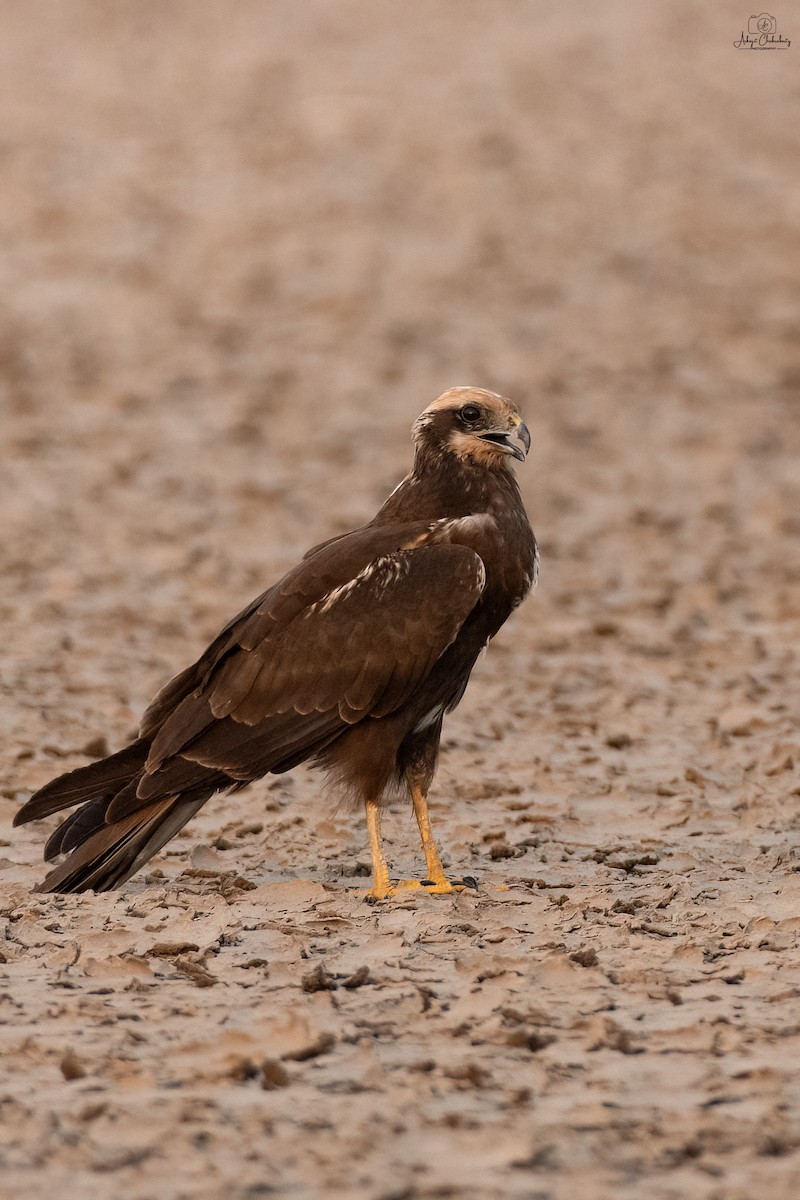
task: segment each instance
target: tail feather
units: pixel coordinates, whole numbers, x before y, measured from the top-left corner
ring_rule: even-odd
[[[108,802],[106,797],[86,803],[72,813],[60,824],[47,841],[44,851],[44,858],[46,862],[52,861],[60,854],[66,853],[74,849],[96,832],[105,826],[105,819]]]
[[[69,856],[51,870],[37,890],[44,892],[108,891],[122,884],[166,844],[213,792],[234,782],[220,772],[204,771],[186,787],[139,799],[135,793],[145,767],[150,739],[141,737],[122,750],[106,758],[60,776],[35,793],[16,814],[15,825],[46,817],[72,806],[78,806],[51,835],[45,846],[45,860],[50,862],[65,853]],[[123,795],[127,802],[120,813],[113,813],[110,806]]]
[[[15,815],[13,823],[16,826],[45,817],[63,809],[98,797],[98,793],[111,797],[142,770],[148,754],[149,742],[144,738],[139,738],[115,754],[59,776],[37,791]]]
[[[112,890],[123,883],[142,866],[196,813],[210,793],[188,799],[178,796],[160,800],[120,821],[96,830],[72,852],[66,860],[49,873],[36,890],[42,892],[82,892],[87,890],[102,891]]]
[[[200,788],[208,795],[228,787],[232,781],[230,776],[221,771],[217,771],[180,759],[170,779],[170,773],[164,772],[165,779],[144,776],[144,785],[151,784],[152,791],[148,794],[145,786],[140,787],[140,777],[136,776],[116,793],[109,802],[104,818],[111,823],[119,821],[167,795],[191,795]]]

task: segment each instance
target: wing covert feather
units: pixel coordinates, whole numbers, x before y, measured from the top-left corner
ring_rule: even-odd
[[[179,752],[210,766],[224,758],[218,722],[255,727],[264,722],[265,739],[263,761],[268,761],[268,732],[273,720],[285,714],[278,742],[291,743],[297,753],[302,751],[303,730],[329,737],[371,713],[384,717],[406,702],[440,656],[454,640],[484,588],[485,572],[480,556],[464,545],[438,544],[380,554],[349,573],[349,577],[304,603],[299,592],[285,593],[277,599],[269,592],[246,620],[236,647],[227,648],[218,663],[165,721],[152,746],[147,772],[158,774],[160,765]],[[235,757],[236,743],[253,751],[251,737],[236,737],[228,758]],[[341,539],[322,552],[341,552]],[[257,622],[263,632],[259,642],[253,636]],[[227,759],[224,766],[231,771],[235,764]]]
[[[229,711],[238,720],[250,725],[271,714],[293,710],[303,714],[337,709],[348,724],[368,714],[393,678],[397,707],[455,638],[484,587],[484,567],[475,552],[463,546],[442,545],[402,551],[375,559],[353,579],[309,606],[286,626],[275,630],[252,652],[262,663],[244,699]],[[227,680],[214,681],[209,694],[212,711],[223,704]]]

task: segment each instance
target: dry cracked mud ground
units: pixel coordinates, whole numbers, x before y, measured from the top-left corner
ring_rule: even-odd
[[[765,54],[733,48],[748,11],[743,6],[482,4],[262,3],[78,3],[3,7],[0,256],[2,731],[0,927],[0,1192],[9,1196],[112,1196],[119,1200],[336,1196],[365,1200],[479,1197],[530,1200],[747,1200],[800,1194],[800,760],[798,756],[800,263],[796,13],[776,13],[794,45]],[[330,806],[314,776],[301,771],[213,801],[146,871],[114,896],[37,896],[47,822],[10,833],[16,807],[46,779],[124,741],[150,695],[240,607],[315,541],[367,519],[408,466],[410,420],[441,389],[471,381],[519,398],[535,437],[522,485],[542,546],[542,584],[480,663],[463,705],[450,719],[432,807],[447,859],[479,880],[476,894],[364,903],[365,828]],[[419,869],[410,815],[394,810],[388,849],[398,874]]]

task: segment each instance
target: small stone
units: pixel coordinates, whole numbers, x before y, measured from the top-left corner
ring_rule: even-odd
[[[235,836],[238,838],[242,838],[247,836],[259,834],[263,831],[264,826],[262,822],[253,822],[240,826],[235,832]]]
[[[468,1063],[457,1067],[447,1067],[444,1071],[445,1076],[474,1089],[481,1090],[491,1085],[492,1078],[489,1072],[483,1067],[476,1063]]]
[[[499,841],[492,844],[490,848],[489,855],[492,860],[498,860],[515,857],[515,850],[504,841]]]
[[[219,889],[222,895],[226,897],[233,895],[238,891],[248,891],[255,890],[257,886],[253,881],[242,876],[231,873],[221,877]]]
[[[60,1063],[60,1067],[63,1077],[67,1081],[73,1081],[85,1077],[87,1073],[85,1067],[74,1051],[70,1048],[65,1051]]]
[[[259,1070],[255,1063],[249,1057],[241,1057],[234,1061],[231,1066],[228,1075],[234,1082],[246,1082],[257,1077],[259,1073]]]
[[[78,1114],[78,1119],[85,1122],[90,1122],[94,1120],[105,1112],[107,1108],[107,1102],[103,1101],[88,1103]]]
[[[217,977],[207,970],[203,964],[187,958],[177,958],[174,964],[177,970],[187,977],[195,986],[203,988],[213,986],[218,983]]]
[[[320,963],[310,972],[302,977],[301,984],[303,991],[310,993],[322,991],[332,991],[337,989],[338,985],[326,970],[324,964]]]
[[[417,1060],[408,1064],[407,1069],[412,1072],[429,1073],[436,1069],[437,1064],[435,1060],[431,1059]]]
[[[290,1083],[289,1073],[280,1061],[273,1059],[265,1059],[261,1067],[261,1086],[263,1090],[273,1090],[285,1087]]]
[[[109,748],[107,740],[104,735],[97,735],[86,742],[79,752],[88,757],[94,759],[99,759],[108,756],[109,752]]]
[[[583,948],[569,955],[571,960],[584,967],[592,967],[598,965],[598,957],[595,948]]]
[[[359,968],[348,978],[343,981],[343,987],[349,989],[356,989],[372,982],[370,975],[369,968],[365,965]]]
[[[354,864],[343,864],[339,867],[340,873],[347,877],[370,877],[372,873],[372,867],[370,863],[358,861]]]
[[[324,1054],[331,1050],[336,1043],[336,1038],[332,1033],[323,1032],[312,1042],[294,1051],[287,1053],[282,1056],[284,1060],[300,1062],[306,1061]]]
[[[628,748],[633,744],[633,740],[629,734],[625,732],[618,732],[609,735],[605,740],[605,743],[608,747],[619,750]]]
[[[148,956],[155,957],[171,957],[191,952],[195,952],[199,950],[199,945],[191,942],[160,942],[153,945],[147,952]]]
[[[608,1048],[626,1055],[636,1055],[644,1052],[644,1048],[636,1043],[631,1032],[620,1026],[611,1018],[604,1017],[597,1023],[599,1036],[588,1048],[592,1052]]]
[[[507,1045],[512,1047],[523,1048],[535,1053],[545,1048],[556,1040],[555,1035],[527,1029],[521,1028],[511,1032],[507,1038]]]

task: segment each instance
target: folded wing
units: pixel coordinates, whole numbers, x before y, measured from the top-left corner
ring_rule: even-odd
[[[260,640],[252,638],[253,617],[246,619],[234,640],[198,688],[182,699],[157,731],[142,778],[112,803],[108,816],[116,820],[151,799],[194,785],[210,770],[244,783],[269,771],[284,770],[323,748],[349,726],[368,716],[386,717],[406,703],[456,636],[483,591],[485,576],[481,559],[466,546],[440,545],[391,552],[374,559],[352,577],[297,610],[284,622],[272,620]]]

